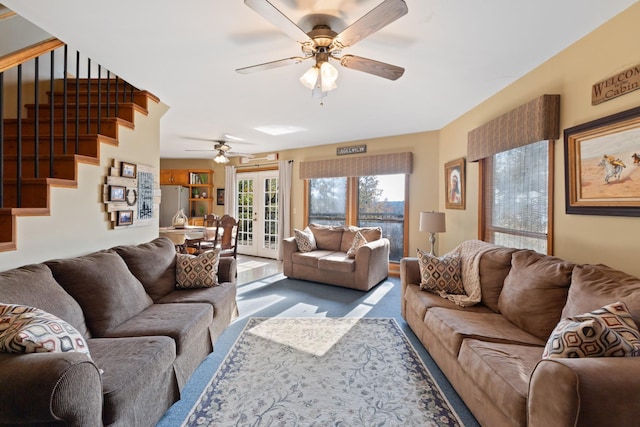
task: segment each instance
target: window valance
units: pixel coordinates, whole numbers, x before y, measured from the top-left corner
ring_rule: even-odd
[[[483,125],[469,132],[468,139],[467,157],[468,161],[477,161],[501,152],[540,141],[558,139],[560,135],[559,119],[560,103],[560,95],[542,95],[542,96],[498,117]]]
[[[334,159],[300,162],[300,179],[336,177],[367,176],[376,175],[399,174],[408,174],[412,173],[412,153],[409,152],[378,155],[364,156],[357,156],[340,159]]]

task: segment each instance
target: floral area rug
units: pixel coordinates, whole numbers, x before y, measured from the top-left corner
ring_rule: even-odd
[[[192,409],[182,426],[457,426],[462,424],[395,320],[390,318],[251,318],[226,358]]]

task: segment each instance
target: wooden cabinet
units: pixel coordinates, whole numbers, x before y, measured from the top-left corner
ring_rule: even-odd
[[[187,186],[189,183],[189,170],[164,169],[160,171],[160,185],[182,185]]]
[[[182,170],[176,169],[164,169],[160,171],[160,181],[161,185],[181,185],[188,188],[189,196],[189,210],[185,213],[189,218],[190,225],[203,225],[203,219],[204,215],[213,213],[214,192],[213,181],[213,171],[202,169],[186,169]]]

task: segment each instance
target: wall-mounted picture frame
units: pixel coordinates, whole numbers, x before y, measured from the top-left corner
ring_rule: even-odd
[[[225,202],[225,189],[223,188],[218,188],[216,194],[216,204],[220,206],[223,206]]]
[[[640,216],[640,107],[632,109],[585,123],[564,130],[565,180],[566,214],[574,214],[622,216]]]
[[[117,225],[120,226],[129,225],[133,224],[133,210],[125,210],[121,211],[117,211]]]
[[[465,198],[465,158],[461,158],[446,163],[444,169],[445,177],[445,208],[450,209],[466,209]]]
[[[136,176],[136,164],[125,162],[121,162],[120,167],[120,176],[122,177],[131,178],[135,178]]]
[[[112,185],[110,186],[109,187],[109,201],[114,202],[122,202],[126,201],[126,187],[122,186],[116,186]]]

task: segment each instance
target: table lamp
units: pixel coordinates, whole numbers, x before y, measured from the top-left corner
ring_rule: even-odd
[[[436,239],[435,234],[446,231],[445,218],[445,214],[442,212],[438,212],[432,211],[430,212],[420,212],[420,216],[419,231],[424,232],[429,232],[430,234],[431,251],[430,254],[436,256],[434,248],[435,243]]]

